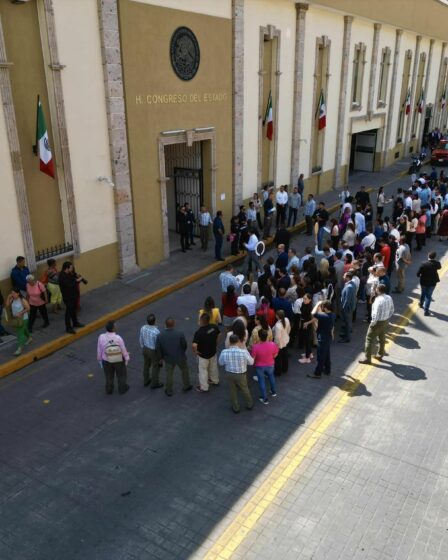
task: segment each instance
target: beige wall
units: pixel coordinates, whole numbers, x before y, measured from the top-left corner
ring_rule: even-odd
[[[116,242],[116,234],[114,213],[113,190],[107,183],[97,181],[97,176],[111,176],[108,132],[98,19],[96,2],[73,2],[73,0],[53,0],[60,61],[66,66],[62,73],[62,78],[67,124],[81,252],[85,252],[104,245],[108,245]]]
[[[357,15],[374,21],[381,22],[397,27],[446,41],[447,31],[448,6],[443,5],[436,0],[404,0],[316,0],[308,0],[313,4],[318,4],[331,9],[340,10],[347,14]]]
[[[1,242],[0,255],[0,279],[8,277],[11,269],[15,264],[15,258],[19,255],[23,255],[24,248],[21,230],[19,212],[15,190],[9,146],[6,132],[6,128],[3,108],[0,108],[0,177],[1,193],[0,198],[1,202],[0,237]]]
[[[143,267],[156,263],[163,259],[162,228],[158,139],[162,131],[214,126],[216,131],[217,205],[230,218],[232,195],[232,125],[231,20],[158,7],[127,0],[120,0],[120,21],[130,159],[138,264]],[[198,73],[191,81],[184,81],[178,78],[172,68],[169,54],[170,38],[178,26],[188,26],[195,34],[199,43],[201,58]],[[187,103],[148,103],[154,94],[181,94],[187,96]],[[210,93],[226,94],[222,101],[210,101]],[[225,194],[225,201],[220,200],[220,194]]]
[[[230,19],[231,17],[231,8],[232,0],[153,0],[130,0],[135,2],[179,10],[183,10],[187,9],[190,12],[219,17]]]

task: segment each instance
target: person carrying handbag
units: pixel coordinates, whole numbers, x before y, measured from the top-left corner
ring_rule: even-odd
[[[26,288],[30,308],[28,329],[31,334],[38,311],[44,322],[43,327],[44,328],[48,327],[49,323],[48,314],[46,306],[48,302],[47,293],[45,286],[40,281],[36,281],[33,275],[29,274],[26,278],[27,283]]]
[[[26,299],[23,298],[19,288],[14,288],[6,300],[6,322],[9,326],[17,329],[18,347],[14,354],[15,356],[19,356],[22,352],[24,346],[32,342],[32,340],[28,328],[28,314],[30,310],[30,306]]]

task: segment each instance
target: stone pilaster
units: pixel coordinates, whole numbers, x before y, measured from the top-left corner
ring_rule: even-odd
[[[378,59],[379,45],[380,33],[382,25],[378,23],[374,23],[374,29],[373,44],[372,48],[371,63],[369,81],[368,92],[367,115],[370,120],[373,116],[374,110],[375,77],[377,72]]]
[[[232,42],[233,84],[233,204],[235,213],[243,201],[243,165],[244,145],[243,141],[244,137],[244,0],[232,0]]]
[[[420,59],[420,48],[421,44],[422,36],[418,35],[416,38],[416,44],[414,56],[414,60],[412,76],[410,92],[411,93],[410,100],[410,112],[407,116],[407,120],[406,125],[404,143],[404,156],[408,155],[408,147],[410,139],[412,122],[415,109],[415,90]]]
[[[45,21],[48,43],[50,62],[49,67],[52,71],[52,76],[53,92],[55,103],[55,108],[57,131],[61,152],[62,164],[69,225],[74,254],[76,256],[80,256],[79,234],[77,220],[74,190],[69,143],[68,139],[61,71],[65,67],[60,63],[57,44],[54,13],[53,0],[44,0]]]
[[[6,130],[12,166],[13,176],[19,211],[21,228],[24,247],[24,255],[28,266],[33,272],[36,268],[35,254],[25,182],[15,113],[10,76],[10,68],[13,64],[8,62],[5,45],[2,23],[0,18],[0,95],[5,117]]]
[[[99,23],[105,85],[112,178],[115,186],[114,191],[115,213],[119,257],[120,275],[121,276],[137,271],[134,223],[128,149],[121,55],[118,10],[118,0],[98,0]]]
[[[390,142],[392,127],[393,113],[397,82],[397,73],[403,30],[397,28],[396,33],[394,55],[390,93],[387,115],[386,131],[385,138],[382,167],[385,165]]]
[[[294,88],[293,117],[292,147],[291,160],[291,175],[290,173],[291,186],[296,185],[300,171],[300,151],[303,89],[304,74],[303,71],[304,66],[305,40],[305,33],[306,15],[309,5],[302,3],[296,3],[296,25],[295,48]]]
[[[338,189],[341,185],[341,170],[343,151],[345,124],[347,101],[348,76],[351,40],[351,33],[353,18],[352,16],[344,16],[344,28],[342,57],[340,81],[340,87],[338,111],[335,164],[334,183],[333,187]]]
[[[441,55],[439,67],[438,78],[436,93],[436,97],[434,105],[434,109],[430,125],[430,129],[433,129],[438,126],[440,119],[441,110],[440,101],[444,84],[443,83],[444,78],[443,73],[443,68],[444,60],[446,53],[446,49],[447,43],[443,41],[442,46]]]
[[[432,60],[433,50],[435,40],[431,38],[430,43],[428,57],[428,62],[427,62],[425,79],[424,88],[422,113],[421,113],[419,130],[418,135],[418,144],[419,150],[421,149],[423,140],[424,125],[426,112],[427,96],[429,85],[430,76]]]

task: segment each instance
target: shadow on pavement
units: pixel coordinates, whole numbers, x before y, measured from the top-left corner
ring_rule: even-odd
[[[339,382],[335,384],[338,387],[343,391],[347,392],[350,397],[355,397],[364,396],[371,397],[372,393],[368,390],[366,385],[350,375],[346,375],[346,377],[340,378],[340,384]]]
[[[397,377],[404,380],[411,381],[418,381],[427,380],[426,373],[420,368],[412,365],[402,364],[398,364],[390,361],[382,360],[384,361],[375,364],[376,368],[387,370],[393,373]]]

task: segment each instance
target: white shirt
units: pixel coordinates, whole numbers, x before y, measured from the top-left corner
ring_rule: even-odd
[[[389,233],[389,235],[394,237],[396,240],[398,242],[400,238],[400,233],[396,228],[392,228]]]
[[[286,191],[283,191],[283,192],[279,190],[276,194],[276,200],[277,204],[285,205],[288,201],[288,195]]]
[[[363,214],[359,212],[356,212],[355,215],[356,228],[356,232],[359,234],[365,231],[366,228],[365,223],[365,218]]]
[[[205,227],[213,223],[211,216],[209,212],[199,213],[199,220],[200,226],[204,226]]]
[[[258,243],[258,239],[256,235],[253,233],[252,233],[247,243],[245,243],[245,246],[248,251],[255,251],[256,247]]]
[[[372,233],[370,233],[362,239],[361,243],[364,248],[373,248],[376,242],[376,238],[374,234]]]
[[[404,201],[405,205],[405,209],[406,208],[412,209],[412,199],[409,195],[408,197],[406,197]]]
[[[348,202],[345,202],[342,207],[342,213],[344,213],[345,209],[348,208],[350,209],[350,214],[352,214],[353,210],[352,204]]]
[[[237,305],[245,305],[248,311],[249,316],[255,316],[256,312],[257,298],[254,296],[250,294],[246,294],[239,296],[237,299]]]

